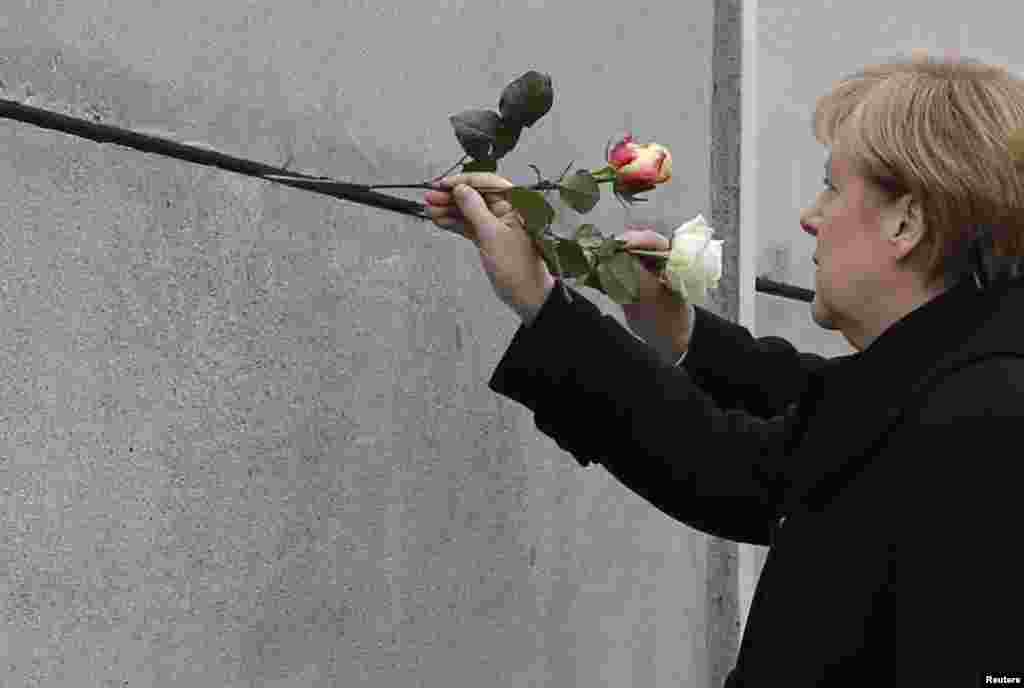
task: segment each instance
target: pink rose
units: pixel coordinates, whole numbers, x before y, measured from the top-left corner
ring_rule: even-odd
[[[654,189],[658,185],[671,179],[671,155],[665,147],[655,143],[651,143],[643,145],[635,143],[631,134],[627,134],[625,138],[616,144],[607,155],[608,164],[614,169],[616,177],[615,187],[617,191],[628,194],[634,194]]]

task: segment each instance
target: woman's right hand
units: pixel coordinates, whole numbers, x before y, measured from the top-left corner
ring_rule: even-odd
[[[641,262],[649,265],[640,278],[637,298],[633,304],[622,304],[626,320],[633,333],[650,345],[665,362],[674,363],[689,346],[688,336],[690,323],[690,305],[678,294],[670,289],[667,278],[659,274],[656,267],[646,261],[643,256],[637,256]],[[659,251],[670,250],[670,241],[654,230],[633,228],[615,237],[627,241],[626,248]]]

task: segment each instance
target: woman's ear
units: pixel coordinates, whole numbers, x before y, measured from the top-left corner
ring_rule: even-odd
[[[925,225],[920,205],[909,193],[897,200],[885,221],[887,225],[886,229],[890,241],[900,243],[900,253],[907,256],[925,237]]]

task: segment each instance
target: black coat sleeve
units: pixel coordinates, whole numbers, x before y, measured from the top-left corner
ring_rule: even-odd
[[[773,336],[754,338],[746,328],[725,319],[699,306],[695,306],[695,323],[688,352],[681,366],[689,373],[692,380],[722,409],[743,409],[755,416],[768,419],[785,413],[788,406],[798,401],[808,384],[809,376],[822,370],[831,360],[815,354],[799,352],[786,340]]]
[[[785,461],[790,438],[798,421],[795,404],[771,418],[760,418],[740,409],[724,410],[693,380],[687,370],[666,365],[646,345],[573,289],[571,303],[564,298],[560,283],[555,286],[533,323],[519,328],[489,382],[489,388],[533,410],[536,427],[584,465],[598,461],[621,482],[667,515],[706,533],[751,544],[769,544],[785,483]],[[726,376],[722,388],[738,399],[735,376]],[[700,354],[696,369],[703,370],[712,356]],[[713,347],[710,336],[700,343],[695,327],[695,346]],[[740,345],[731,351],[757,351]],[[730,351],[720,354],[726,365]],[[781,404],[782,392],[771,403]]]

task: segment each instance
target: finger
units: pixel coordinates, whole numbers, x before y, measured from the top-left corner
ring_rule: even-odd
[[[487,172],[474,172],[454,175],[443,179],[438,182],[442,189],[452,189],[460,184],[464,184],[476,188],[510,188],[514,186],[510,181],[496,174]]]
[[[526,226],[524,219],[520,213],[516,212],[514,208],[510,208],[508,212],[498,215],[498,218],[503,225],[510,226],[516,226],[521,229],[525,230]]]
[[[466,238],[472,238],[467,235],[464,218],[458,207],[453,203],[450,205],[442,206],[428,203],[425,207],[426,213],[435,225],[444,230],[457,234]],[[450,196],[450,194],[445,194],[445,196]]]
[[[506,202],[508,197],[505,192],[480,192],[483,197],[486,201],[488,205],[493,207],[496,204],[502,202]]]
[[[453,217],[457,219],[462,219],[462,213],[455,205],[447,206],[437,206],[427,205],[424,210],[431,219],[436,220],[449,217]]]
[[[491,211],[482,197],[473,187],[465,184],[460,184],[453,189],[453,194],[456,202],[465,218],[470,235],[475,235],[474,239],[485,246],[493,240],[499,230],[500,221]]]
[[[497,217],[501,218],[513,211],[513,207],[510,202],[503,200],[493,201],[495,202],[488,201],[488,205],[492,213]]]
[[[451,194],[446,193],[433,196],[429,192],[424,196],[427,202],[424,206],[425,211],[429,218],[433,220],[439,226],[445,227],[453,223],[447,222],[439,222],[452,217],[456,221],[461,221],[464,219],[460,210],[451,197]]]
[[[452,222],[462,219],[461,217],[455,217],[455,213],[453,213],[451,209],[431,206],[426,206],[426,213],[435,224],[441,225],[445,223]]]
[[[670,247],[670,242],[664,236],[653,230],[629,230],[619,234],[615,238],[626,241],[626,247],[631,248],[647,250],[668,250]]]
[[[453,201],[449,192],[441,191],[435,191],[431,190],[426,192],[424,195],[424,199],[428,204],[438,206],[445,206],[450,205]]]
[[[424,196],[427,212],[432,216],[438,217],[442,216],[447,212],[454,212],[461,215],[451,193],[433,192],[428,191]],[[499,193],[484,193],[483,196],[487,202],[488,206],[497,217],[509,212],[513,206]]]

